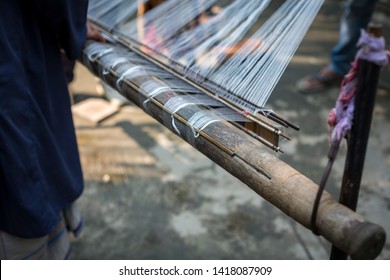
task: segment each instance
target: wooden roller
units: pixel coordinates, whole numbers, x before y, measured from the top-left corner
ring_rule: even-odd
[[[185,122],[195,113],[201,109],[195,106],[189,106],[179,110],[180,114],[175,114],[176,126],[180,132],[179,136],[189,143],[195,148],[241,181],[261,196],[293,219],[309,229],[310,228],[313,205],[318,189],[318,185],[270,153],[264,145],[250,137],[241,130],[227,122],[215,122],[207,126],[196,139],[192,130]],[[367,221],[358,214],[340,204],[329,194],[329,193],[323,192],[317,218],[318,233],[323,236],[330,242],[347,253],[354,259],[373,259],[377,257],[384,246],[386,235],[383,228]],[[146,110],[143,103],[147,98],[139,89],[139,84],[144,81],[153,78],[144,76],[131,81],[125,81],[121,87],[121,94],[137,105],[173,132],[177,133],[171,122],[171,115],[165,111],[163,105],[172,97],[168,94],[161,94],[149,101]],[[107,70],[110,65],[103,65],[99,59],[90,60],[89,56],[84,53],[81,60],[95,75],[100,76],[113,87],[117,87],[118,75],[115,71],[115,67],[102,77],[103,69]],[[89,42],[88,44],[97,44]]]

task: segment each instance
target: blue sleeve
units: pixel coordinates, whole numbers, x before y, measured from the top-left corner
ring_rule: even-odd
[[[57,36],[60,46],[65,52],[69,59],[76,59],[80,54],[86,39],[86,17],[88,4],[88,0],[34,0],[35,4],[34,6],[38,14],[42,24]]]

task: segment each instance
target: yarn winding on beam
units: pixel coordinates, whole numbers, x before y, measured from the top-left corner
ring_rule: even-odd
[[[104,24],[108,30],[137,42],[149,54],[178,71],[184,76],[214,92],[218,96],[223,97],[246,111],[256,114],[261,112],[277,83],[322,5],[323,0],[234,0],[230,1],[214,0],[167,0],[139,16],[134,1],[124,0],[91,0],[89,15],[91,19]],[[149,2],[145,0],[138,0],[137,5]],[[219,12],[213,12],[213,8],[219,6]]]

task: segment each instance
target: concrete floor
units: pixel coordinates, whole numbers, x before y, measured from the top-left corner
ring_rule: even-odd
[[[119,113],[96,125],[76,116],[75,120],[85,180],[85,191],[78,203],[87,222],[82,237],[73,240],[73,258],[78,259],[325,259],[329,257],[330,245],[327,241],[314,235],[261,198],[246,186],[134,106],[128,105],[123,107]],[[335,1],[327,1],[276,89],[269,103],[277,112],[301,126],[301,132],[292,134],[293,140],[281,144],[286,153],[280,158],[317,183],[326,163],[328,140],[327,116],[338,95],[337,90],[330,90],[322,94],[302,95],[296,91],[295,84],[298,79],[317,70],[327,63],[329,50],[337,40],[337,23],[341,7]],[[382,225],[390,235],[390,91],[382,86],[378,92],[362,183],[358,212],[370,221]],[[76,81],[70,86],[76,100],[82,96],[101,96],[96,80],[79,64],[76,70]],[[342,174],[346,148],[344,143],[336,162],[327,189],[337,197]],[[390,242],[388,241],[378,259],[390,259]],[[381,85],[388,83],[389,73],[386,69],[382,75]]]

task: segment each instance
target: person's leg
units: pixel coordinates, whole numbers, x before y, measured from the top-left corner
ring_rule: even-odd
[[[344,12],[342,16],[340,24],[339,39],[338,44],[331,50],[331,60],[330,69],[334,72],[340,75],[344,75],[350,70],[350,63],[354,60],[357,50],[356,44],[360,36],[361,29],[365,29],[369,22],[374,11],[376,0],[347,0],[345,4]]]
[[[5,260],[22,260],[45,259],[62,260],[68,258],[70,250],[70,241],[64,221],[62,220],[53,231],[49,234],[40,238],[21,238],[2,231],[0,231],[0,259]]]
[[[21,259],[48,259],[59,260],[68,259],[70,256],[70,251],[71,247],[70,240],[68,233],[73,233],[74,237],[78,237],[83,225],[83,220],[81,214],[75,204],[72,204],[69,208],[65,209],[60,215],[61,220],[57,225],[55,229],[51,231],[48,235],[38,238],[21,238],[2,231],[0,231],[0,259],[3,260],[10,259],[14,260]]]
[[[366,28],[374,11],[377,0],[346,0],[343,14],[340,23],[339,40],[335,47],[331,50],[331,63],[316,74],[308,76],[298,81],[297,88],[301,93],[310,93],[319,92],[333,87],[340,86],[343,76],[348,72],[355,57],[357,50],[356,45],[360,36],[361,29]]]

